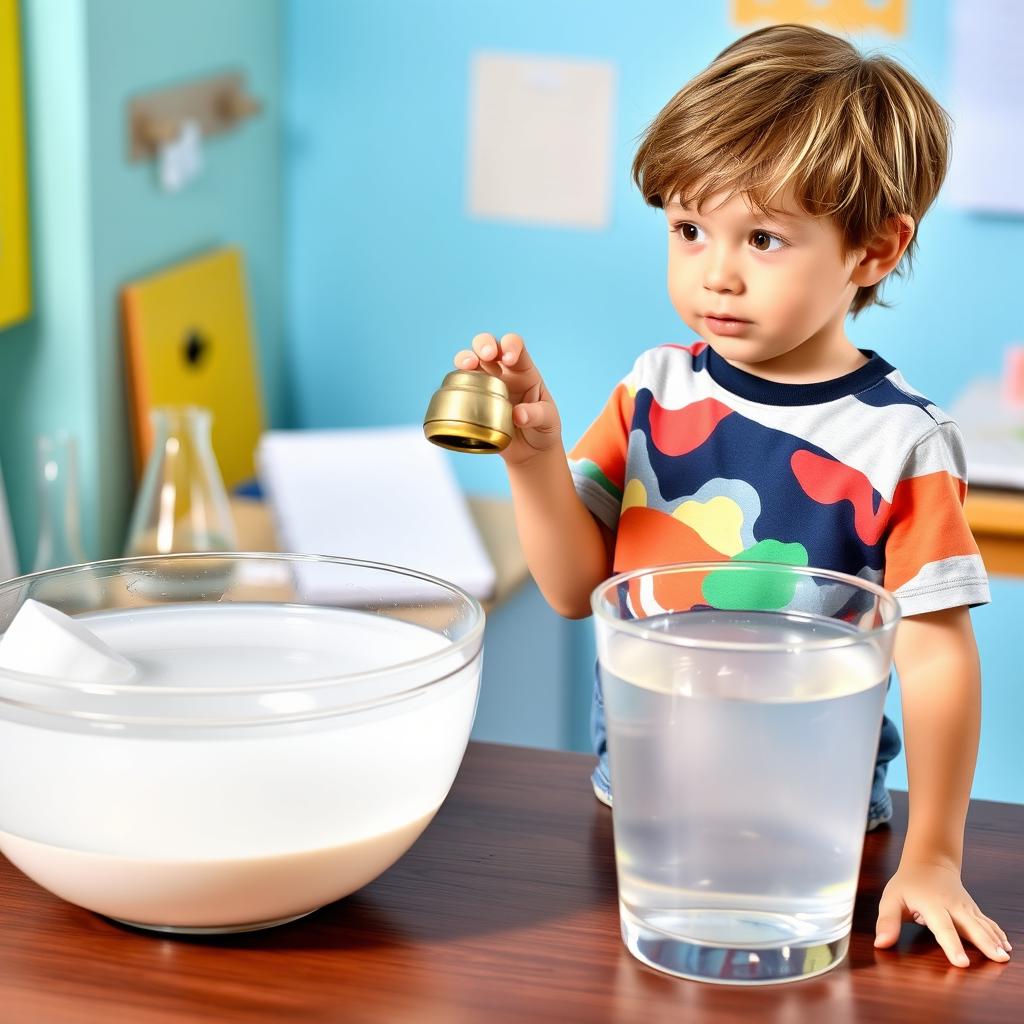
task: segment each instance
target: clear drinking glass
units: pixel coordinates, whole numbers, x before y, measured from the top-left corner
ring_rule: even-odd
[[[85,559],[80,533],[76,443],[69,434],[41,435],[37,441],[37,478],[39,502],[38,511],[39,523],[37,547],[33,563],[33,571],[37,571],[82,563]]]
[[[838,964],[847,952],[873,772],[899,607],[890,593],[862,579],[826,570],[752,562],[686,564],[633,571],[605,581],[592,596],[607,726],[622,936],[637,958],[668,973],[704,981],[756,984],[793,980],[821,973]]]

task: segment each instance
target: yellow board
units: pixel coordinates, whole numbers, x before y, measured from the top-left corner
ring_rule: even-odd
[[[16,0],[0,0],[0,329],[27,317],[31,308],[27,200],[18,15]]]
[[[197,405],[211,410],[213,448],[227,488],[255,477],[254,454],[264,424],[245,288],[242,255],[236,248],[223,248],[157,275],[125,285],[122,293],[127,363],[131,389],[131,408],[138,468],[140,472],[153,442],[149,410],[158,405]]]
[[[794,22],[810,24],[841,31],[877,31],[899,36],[905,32],[908,0],[732,0],[733,20],[740,25]]]

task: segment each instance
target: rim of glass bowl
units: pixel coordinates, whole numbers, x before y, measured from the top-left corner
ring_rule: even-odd
[[[386,563],[340,557],[274,552],[187,552],[162,555],[146,555],[96,561],[46,570],[13,578],[0,584],[0,598],[8,591],[34,581],[111,567],[126,568],[155,561],[189,561],[202,562],[229,559],[237,561],[269,560],[291,564],[298,562],[341,565],[389,572],[434,584],[468,603],[474,620],[465,637],[428,655],[366,671],[317,677],[292,683],[218,687],[168,686],[152,691],[153,695],[163,697],[240,696],[326,688],[343,683],[362,681],[418,667],[428,667],[470,647],[480,638],[485,626],[485,614],[479,601],[457,585],[425,573]],[[0,668],[0,672],[18,682],[94,694],[101,688],[104,694],[138,694],[146,688],[138,683],[114,684],[76,681]],[[381,700],[383,704],[440,682],[463,665],[443,675]],[[289,607],[342,607],[327,605],[304,605],[299,602],[236,602],[262,604],[283,604]],[[350,710],[361,710],[375,703],[370,701],[332,712],[341,715]],[[46,710],[53,714],[74,714],[70,712]],[[217,602],[182,602],[200,604]]]
[[[591,593],[591,606],[595,617],[619,632],[669,645],[692,649],[755,652],[818,651],[857,645],[896,628],[902,616],[899,603],[892,593],[875,583],[839,571],[779,563],[750,561],[736,562],[731,561],[721,562],[706,561],[676,563],[630,570],[611,577],[597,586]],[[881,599],[880,604],[890,609],[892,617],[880,626],[839,637],[793,643],[781,642],[739,642],[693,639],[646,628],[640,624],[646,619],[627,620],[612,615],[604,605],[603,594],[639,577],[715,571],[753,571],[792,574],[830,579],[873,594]]]

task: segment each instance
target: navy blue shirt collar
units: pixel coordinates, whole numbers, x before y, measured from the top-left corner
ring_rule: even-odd
[[[770,381],[734,367],[708,346],[707,351],[707,370],[712,379],[724,389],[741,398],[767,405],[794,406],[820,404],[857,394],[875,385],[895,369],[872,350],[859,350],[869,361],[850,373],[830,380],[801,384]]]

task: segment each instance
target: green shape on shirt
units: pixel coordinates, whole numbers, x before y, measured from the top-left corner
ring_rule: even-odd
[[[587,459],[575,460],[574,467],[576,471],[592,480],[600,486],[616,500],[621,500],[623,493],[622,489],[615,486],[594,461]]]
[[[744,572],[726,570],[709,573],[702,585],[703,597],[711,607],[726,610],[745,610],[772,611],[785,608],[792,601],[799,578],[798,574],[750,571]],[[751,561],[808,566],[808,552],[800,542],[786,543],[772,539],[766,539],[733,556],[732,561]]]

